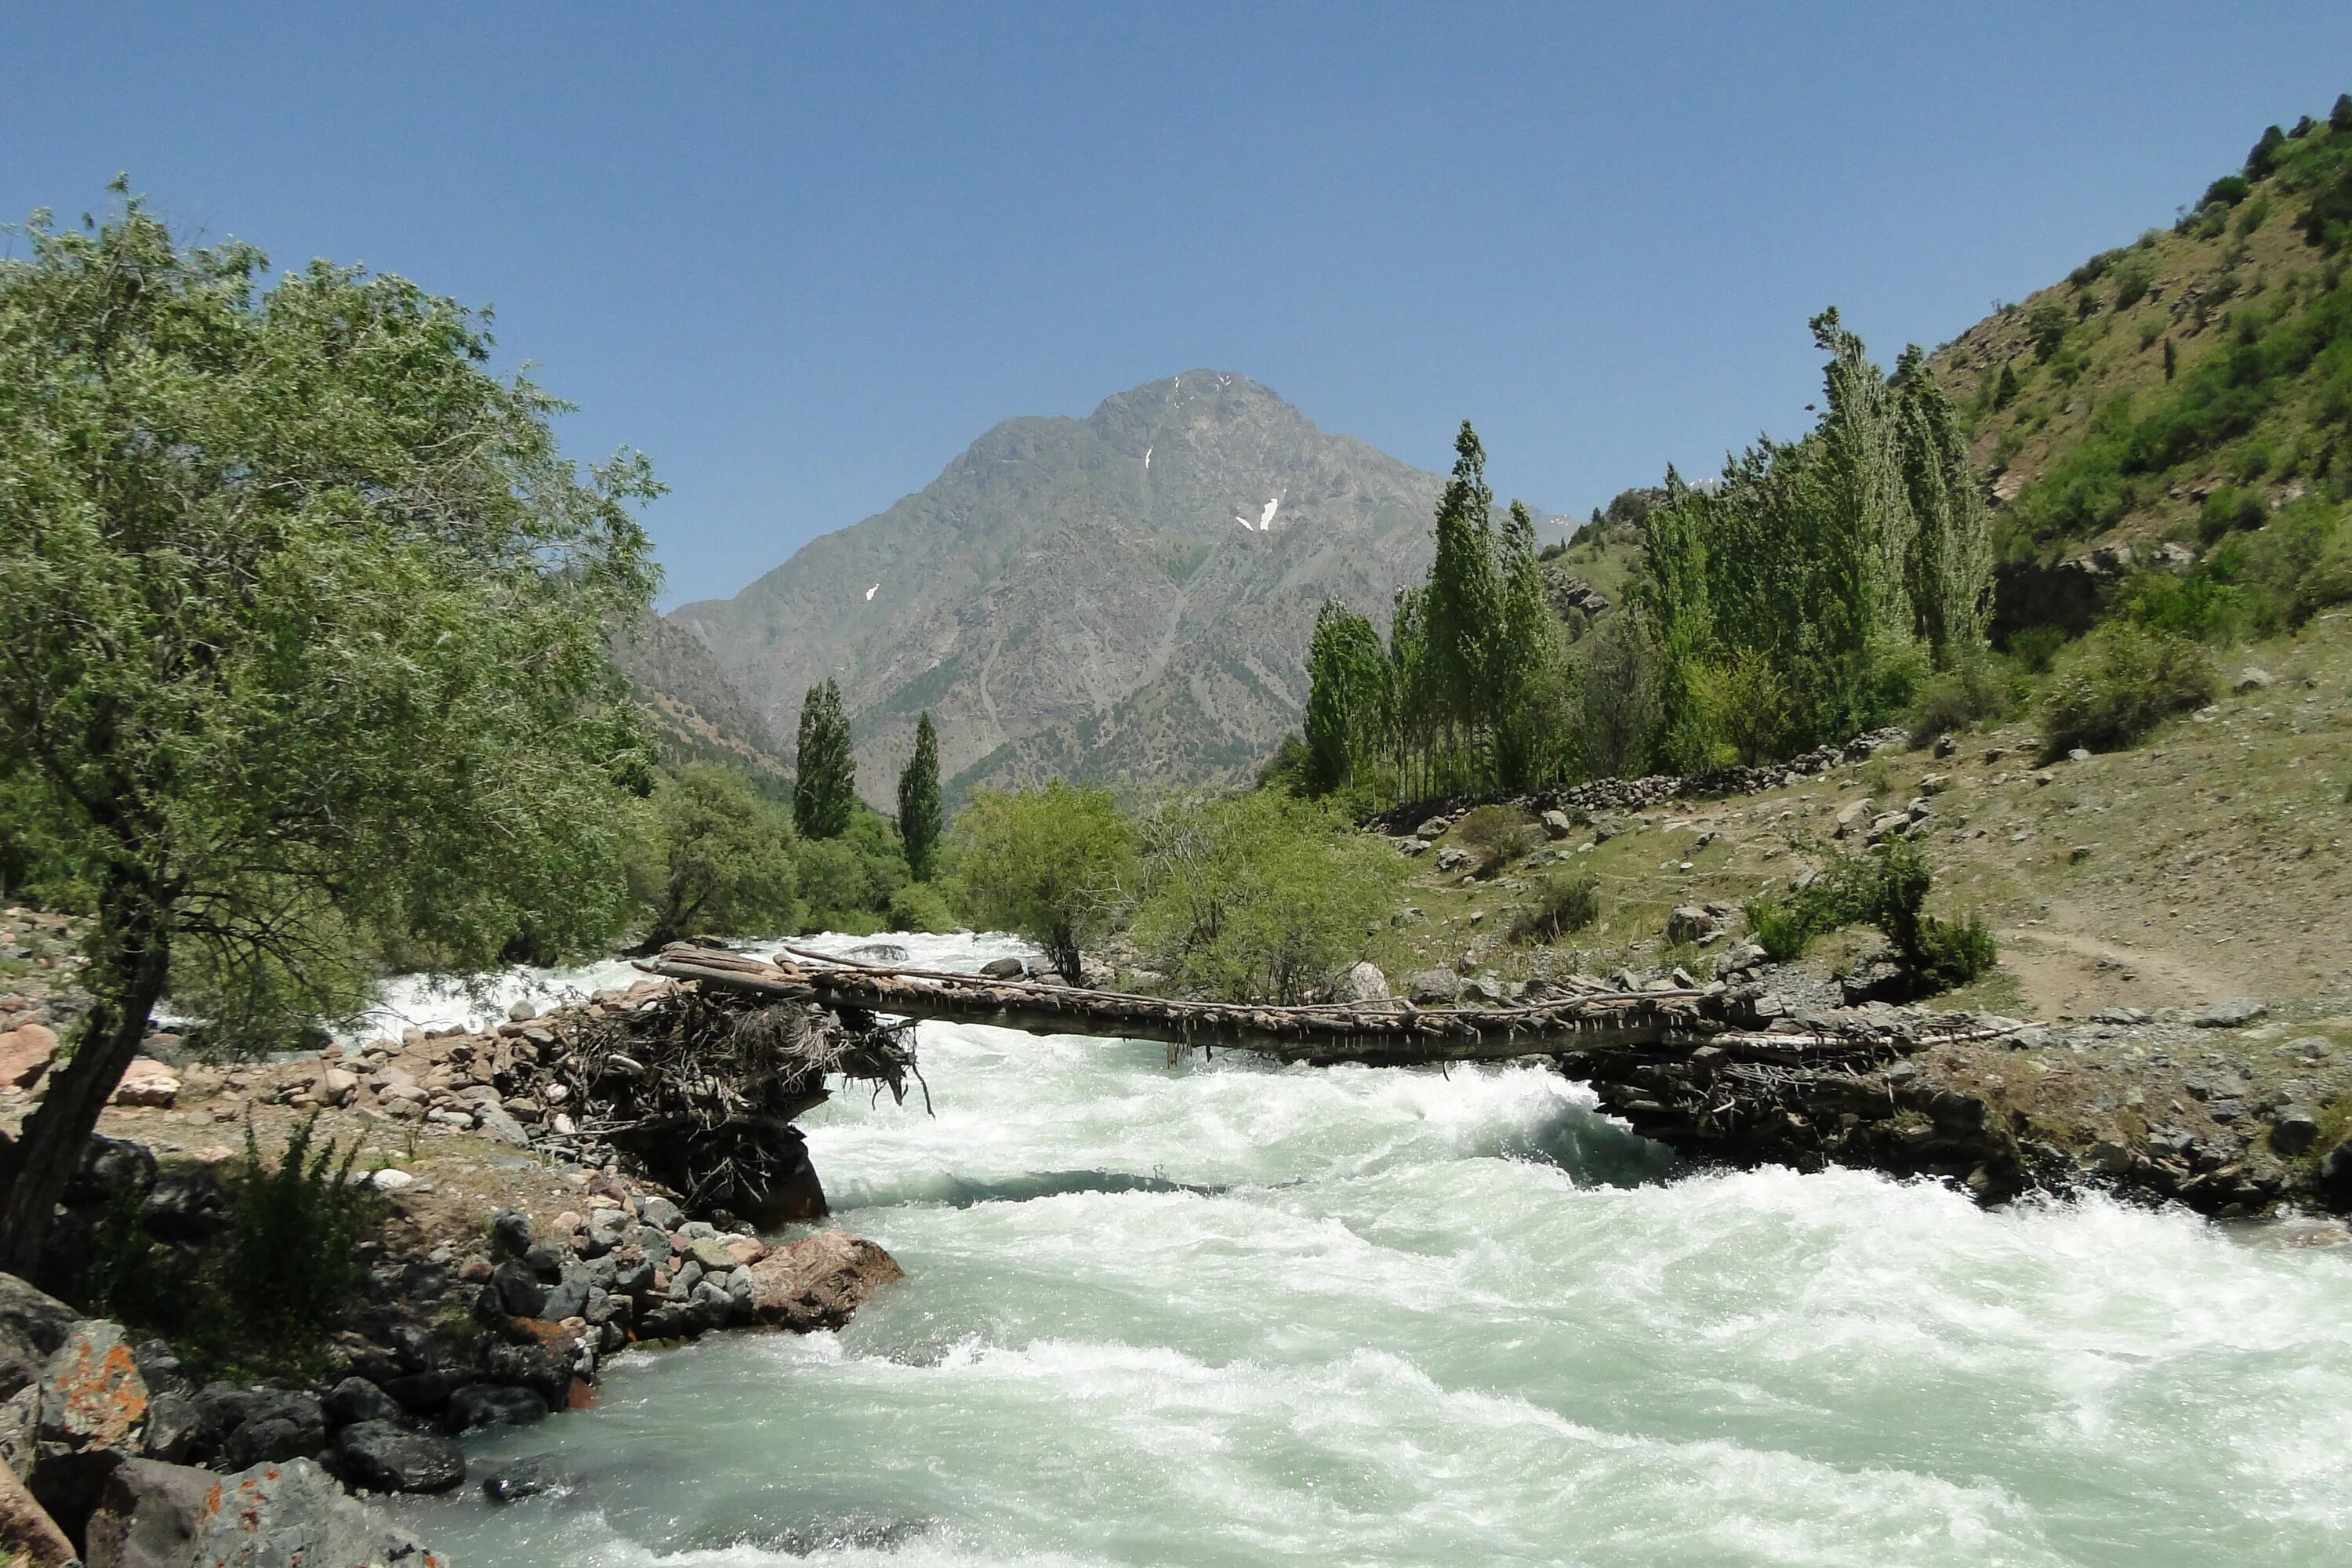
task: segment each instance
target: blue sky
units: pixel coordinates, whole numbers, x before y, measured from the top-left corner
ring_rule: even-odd
[[[1253,374],[1318,422],[1438,468],[1460,417],[1477,421],[1501,491],[1579,512],[1675,462],[1701,472],[1760,429],[1798,430],[1818,372],[1804,320],[1832,301],[1888,361],[1906,339],[1932,343],[2173,212],[2240,159],[2265,123],[2326,110],[2352,82],[2352,5],[2046,4],[1699,6],[1078,5],[16,5],[0,12],[0,216],[99,209],[118,170],[188,233],[253,239],[284,267],[320,254],[393,270],[496,312],[501,351],[581,406],[562,432],[579,456],[639,446],[673,489],[647,516],[670,576],[664,603],[733,591],[815,534],[850,523],[923,484],[988,425],[1016,413],[1085,413],[1108,393],[1195,365]]]

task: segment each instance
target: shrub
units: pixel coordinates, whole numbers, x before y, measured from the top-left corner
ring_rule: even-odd
[[[2096,751],[2127,746],[2173,713],[2201,705],[2210,698],[2215,679],[2210,659],[2200,647],[2179,635],[2113,621],[2088,637],[2073,668],[2059,677],[2044,699],[2044,753],[2054,758],[2078,746]]]
[[[2144,256],[2136,256],[2116,269],[2116,286],[2115,307],[2117,311],[2126,310],[2146,296],[2153,281],[2153,264]]]
[[[1913,744],[1924,744],[1941,734],[1977,727],[1985,721],[2005,718],[2013,706],[2010,683],[1991,658],[1979,652],[1929,679],[1922,688],[1913,707],[1908,730]]]
[[[978,924],[1026,935],[1042,948],[1067,981],[1078,983],[1081,949],[1114,931],[1129,902],[1136,873],[1135,831],[1105,788],[1076,787],[1059,779],[1024,791],[977,790],[950,829],[955,893]]]
[[[1356,831],[1338,805],[1262,791],[1240,796],[1175,804],[1149,816],[1142,824],[1142,892],[1132,930],[1137,944],[1182,993],[1231,1001],[1298,1002],[1360,954],[1366,931],[1389,915],[1403,869],[1390,850]]]
[[[1767,895],[1748,902],[1747,912],[1753,939],[1776,961],[1786,962],[1801,955],[1813,938],[1850,925],[1866,923],[1879,930],[1924,988],[1938,991],[1967,983],[1989,970],[1997,960],[1997,943],[1980,916],[1950,922],[1924,914],[1924,903],[1932,887],[1932,873],[1917,847],[1896,842],[1866,856],[1837,856],[1810,884],[1787,895]]]
[[[1524,811],[1506,805],[1481,805],[1466,815],[1454,830],[1455,841],[1479,857],[1474,874],[1481,878],[1493,877],[1512,861],[1528,854],[1541,844],[1543,836],[1534,820]]]
[[[2070,313],[2063,305],[2053,299],[2035,306],[2028,314],[2026,330],[2038,360],[2047,363],[2063,344],[2072,323]]]
[[[2036,675],[2047,673],[2052,667],[2059,651],[2070,640],[2068,632],[2061,626],[2046,624],[2021,628],[2007,638],[2006,653],[2026,672]]]
[[[1535,883],[1532,900],[1513,923],[1512,935],[1517,941],[1550,943],[1596,922],[1600,913],[1598,880],[1591,872],[1559,869],[1547,873]]]
[[[944,893],[933,883],[920,882],[908,884],[892,894],[886,915],[891,930],[903,931],[944,932],[954,930],[958,922]]]
[[[1744,908],[1752,938],[1773,962],[1790,962],[1801,956],[1816,933],[1804,910],[1794,898],[1766,894],[1748,900]]]
[[[339,1161],[333,1140],[313,1149],[318,1119],[316,1112],[293,1132],[276,1168],[264,1163],[249,1120],[246,1129],[247,1165],[227,1185],[229,1205],[227,1291],[250,1326],[265,1335],[313,1331],[360,1289],[366,1275],[357,1249],[377,1217],[373,1187],[351,1181],[360,1144],[356,1137]]]

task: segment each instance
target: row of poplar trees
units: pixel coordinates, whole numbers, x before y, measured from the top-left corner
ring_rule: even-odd
[[[805,692],[798,725],[793,803],[794,827],[804,838],[822,839],[840,837],[850,826],[856,804],[852,733],[836,680],[829,679]],[[919,882],[932,879],[944,826],[936,733],[927,710],[919,715],[913,751],[898,781],[898,827],[910,873]]]
[[[1953,408],[1913,347],[1885,376],[1832,309],[1811,323],[1826,353],[1826,409],[1815,429],[1793,443],[1766,439],[1728,461],[1719,482],[1695,488],[1669,469],[1664,500],[1643,520],[1640,566],[1614,629],[1580,652],[1551,609],[1528,510],[1516,501],[1497,524],[1479,441],[1466,422],[1436,512],[1434,558],[1425,583],[1400,593],[1386,643],[1365,616],[1335,601],[1323,606],[1309,650],[1304,781],[1312,794],[1347,793],[1367,805],[1485,792],[1518,793],[1612,770],[1627,760],[1684,771],[1777,759],[1884,722],[1904,711],[1926,679],[1967,664],[1983,650],[1990,612],[1991,548],[1985,508]],[[1630,720],[1642,732],[1631,748],[1613,737]]]

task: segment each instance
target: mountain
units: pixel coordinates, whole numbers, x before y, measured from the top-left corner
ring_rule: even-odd
[[[668,618],[705,646],[776,735],[793,734],[805,689],[835,678],[851,717],[861,791],[878,804],[888,798],[920,710],[931,711],[951,792],[1054,774],[1131,784],[1220,783],[1244,773],[1296,724],[1306,696],[1303,658],[1320,604],[1338,597],[1385,625],[1395,590],[1424,574],[1431,552],[1430,519],[1442,480],[1349,437],[1326,433],[1263,385],[1236,374],[1196,369],[1108,397],[1087,418],[1017,417],[992,428],[923,489],[856,525],[814,540],[732,598],[685,605]]]
[[[761,713],[692,633],[649,615],[634,634],[612,638],[614,659],[652,728],[658,750],[666,762],[718,761],[732,764],[772,790],[783,786],[790,772]]]

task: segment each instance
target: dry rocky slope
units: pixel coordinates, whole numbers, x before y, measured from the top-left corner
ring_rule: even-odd
[[[1054,773],[1122,783],[1210,783],[1241,776],[1294,726],[1307,693],[1302,659],[1321,603],[1339,598],[1384,623],[1396,588],[1423,575],[1431,554],[1430,517],[1442,481],[1349,437],[1325,433],[1265,387],[1236,374],[1194,370],[1109,397],[1087,418],[1013,418],[985,434],[929,486],[872,519],[814,541],[733,598],[685,605],[668,619],[700,638],[778,735],[793,734],[804,689],[827,678],[838,679],[852,721],[861,788],[883,805],[922,710],[932,712],[951,793],[977,782],[1026,782]]]

